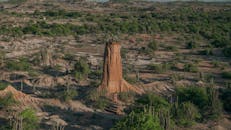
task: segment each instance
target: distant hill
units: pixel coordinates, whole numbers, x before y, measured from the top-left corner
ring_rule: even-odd
[[[167,2],[180,1],[195,1],[208,2],[231,2],[231,0],[145,0],[148,1],[161,2]],[[110,0],[88,0],[90,1],[94,1],[105,2]],[[116,0],[111,0],[114,1],[118,1]],[[117,0],[120,1],[122,0]]]

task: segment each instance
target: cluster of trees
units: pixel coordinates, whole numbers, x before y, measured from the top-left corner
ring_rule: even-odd
[[[229,34],[231,30],[229,22],[230,11],[227,10],[211,11],[196,10],[192,8],[188,7],[181,7],[183,8],[176,9],[171,12],[163,11],[158,13],[154,12],[148,13],[142,13],[142,11],[137,11],[137,13],[131,13],[127,14],[115,13],[101,15],[97,14],[84,14],[80,12],[68,12],[63,10],[53,11],[49,11],[43,12],[35,11],[33,15],[52,17],[61,18],[77,18],[81,17],[82,22],[86,23],[90,21],[96,23],[96,25],[84,25],[80,26],[67,24],[52,24],[50,25],[43,22],[35,24],[30,24],[25,27],[19,27],[9,28],[1,27],[0,35],[1,34],[6,31],[10,33],[22,33],[27,34],[29,33],[39,35],[41,34],[48,35],[52,34],[57,35],[69,35],[74,33],[67,33],[70,32],[82,32],[77,34],[94,33],[100,32],[121,33],[146,33],[165,32],[169,32],[188,33],[198,35],[210,40],[216,46],[221,46],[219,44],[227,44],[227,42],[230,42]],[[40,31],[36,31],[36,28],[40,29]],[[45,28],[47,31],[43,32]]]
[[[230,92],[230,88],[226,88],[229,90],[223,90],[219,93],[220,92],[212,87],[202,87],[192,86],[190,87],[181,87],[177,88],[175,95],[171,98],[165,98],[161,96],[156,95],[152,93],[146,94],[137,99],[135,104],[128,113],[128,115],[116,123],[112,130],[130,129],[139,130],[139,129],[146,130],[152,129],[159,130],[164,130],[177,129],[177,127],[188,127],[193,125],[198,122],[204,122],[210,120],[215,120],[220,118],[222,113],[223,107],[222,103],[223,103],[226,111],[230,111],[229,107],[231,105],[227,106],[224,104],[231,100],[223,97],[231,94]]]
[[[209,41],[210,48],[223,48],[223,52],[224,56],[230,57],[231,53],[230,50],[231,44],[230,35],[231,29],[230,20],[230,11],[225,10],[211,11],[196,10],[190,7],[184,7],[178,8],[170,12],[166,10],[158,13],[154,12],[146,13],[142,13],[142,10],[138,10],[136,14],[131,12],[127,14],[119,13],[103,14],[93,14],[81,12],[69,12],[64,10],[39,12],[38,10],[33,13],[32,16],[39,17],[48,17],[60,19],[65,18],[79,19],[84,24],[80,25],[76,25],[67,23],[63,24],[56,24],[58,23],[49,24],[44,21],[35,23],[31,21],[25,26],[21,27],[1,26],[0,29],[0,35],[23,36],[21,35],[27,34],[53,36],[79,35],[93,33],[110,33],[114,34],[123,33],[131,34],[138,33],[153,33],[170,32],[174,32],[182,34],[189,34],[197,37],[199,36]],[[194,40],[187,43],[186,47],[190,49],[196,48],[200,45]],[[208,55],[212,54],[212,49],[206,50],[200,53]],[[140,51],[150,52],[153,50],[145,48],[145,49]],[[154,51],[157,46],[153,46]],[[96,24],[89,24],[89,20],[92,23]]]
[[[36,17],[46,16],[47,17],[58,18],[56,19],[60,18],[58,19],[63,18],[78,18],[84,15],[82,14],[84,13],[78,12],[68,12],[64,10],[50,10],[43,12],[38,11],[40,10],[35,10],[35,11],[32,15]]]
[[[90,26],[85,25],[81,26],[70,24],[49,24],[43,21],[43,22],[34,23],[33,25],[33,22],[28,23],[28,25],[24,27],[13,27],[13,28],[8,26],[4,26],[0,27],[1,28],[0,33],[0,34],[5,35],[10,35],[15,37],[24,35],[25,34],[29,34],[45,36],[60,36],[75,35],[80,34],[78,35],[89,33],[89,31],[92,31]]]

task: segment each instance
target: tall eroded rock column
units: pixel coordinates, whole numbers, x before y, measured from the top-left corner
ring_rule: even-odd
[[[107,43],[105,48],[104,59],[103,78],[99,87],[100,90],[106,90],[107,94],[112,94],[122,92],[132,91],[136,92],[140,94],[142,93],[141,89],[138,88],[131,85],[123,79],[122,74],[122,64],[120,52],[121,45],[118,43],[113,42],[111,43]]]

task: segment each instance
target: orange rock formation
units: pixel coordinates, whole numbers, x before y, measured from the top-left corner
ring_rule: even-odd
[[[138,88],[131,85],[123,79],[122,74],[122,64],[121,60],[120,51],[121,45],[118,43],[107,43],[105,48],[104,59],[103,78],[99,87],[100,90],[106,90],[107,94],[113,94],[121,92],[133,91],[139,94],[143,93],[142,92],[141,89]]]

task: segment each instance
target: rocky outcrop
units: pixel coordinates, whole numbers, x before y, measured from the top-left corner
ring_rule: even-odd
[[[122,64],[120,52],[121,45],[118,43],[108,43],[105,48],[104,59],[103,78],[99,87],[99,90],[104,90],[108,93],[106,94],[113,94],[121,92],[132,91],[137,92],[135,93],[141,94],[142,92],[142,90],[137,87],[135,87],[133,86],[123,79],[122,74]]]

